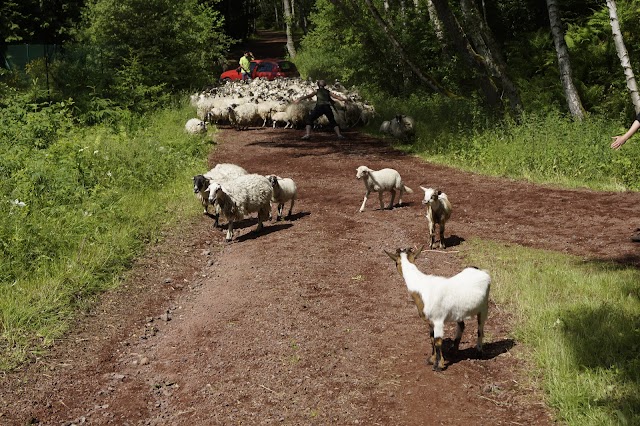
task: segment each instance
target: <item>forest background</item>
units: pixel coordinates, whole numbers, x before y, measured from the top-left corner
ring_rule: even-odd
[[[120,277],[144,245],[155,241],[159,230],[184,213],[183,182],[202,169],[210,143],[197,143],[183,134],[184,122],[195,114],[187,96],[215,84],[230,55],[260,29],[286,30],[288,41],[281,54],[295,62],[304,78],[335,80],[354,88],[375,107],[379,117],[364,130],[375,134],[381,121],[402,112],[418,120],[416,139],[397,146],[431,161],[482,173],[568,187],[623,191],[640,190],[640,145],[632,140],[619,151],[610,150],[610,136],[625,133],[640,108],[633,70],[639,69],[640,5],[636,1],[428,0],[258,0],[241,2],[182,0],[7,0],[0,5],[0,51],[5,59],[9,45],[36,44],[52,46],[45,56],[17,69],[4,60],[0,72],[0,356],[2,369],[10,370],[35,357],[65,331],[70,318],[103,290],[117,286]],[[163,182],[151,191],[147,182]]]

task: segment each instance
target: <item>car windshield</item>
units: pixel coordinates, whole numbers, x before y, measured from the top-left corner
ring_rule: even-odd
[[[269,62],[263,62],[259,64],[258,68],[258,72],[268,72],[272,71],[273,67],[273,63]]]

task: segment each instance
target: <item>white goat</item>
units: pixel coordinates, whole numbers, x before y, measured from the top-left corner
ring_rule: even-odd
[[[438,224],[439,228],[439,248],[444,250],[445,246],[444,239],[445,225],[451,215],[452,207],[447,195],[439,190],[436,190],[432,188],[426,188],[421,186],[425,194],[422,203],[427,206],[427,211],[425,215],[428,221],[429,235],[429,248],[432,249],[435,244],[435,225]]]
[[[420,317],[429,322],[432,348],[432,354],[428,361],[433,366],[433,370],[439,371],[445,367],[445,361],[442,351],[445,322],[457,322],[457,329],[454,344],[454,350],[458,350],[461,337],[465,327],[464,320],[473,316],[477,316],[478,326],[476,349],[481,355],[484,333],[484,325],[488,315],[488,306],[491,277],[487,272],[476,268],[466,268],[455,276],[449,278],[440,276],[423,274],[415,264],[415,260],[423,248],[415,252],[411,249],[398,249],[395,253],[385,252],[396,264],[397,270],[402,276],[409,292],[418,310]]]
[[[276,221],[280,221],[282,218],[282,213],[284,206],[287,201],[290,201],[290,205],[287,217],[290,218],[292,214],[292,210],[297,196],[297,187],[294,181],[290,178],[283,178],[273,175],[267,176],[272,186],[273,190],[272,202],[277,203],[277,216]]]
[[[207,127],[206,122],[201,120],[198,118],[189,119],[185,125],[185,131],[190,134],[193,135],[204,133],[207,131]]]
[[[271,200],[273,192],[271,184],[267,178],[263,176],[255,174],[247,174],[222,184],[213,181],[208,188],[210,203],[216,202],[220,207],[221,212],[228,219],[228,230],[225,238],[227,242],[232,240],[233,236],[233,225],[234,221],[240,221],[247,215],[254,212],[258,212],[258,225],[256,230],[259,231],[263,228],[263,222],[269,218],[270,212]]]
[[[383,195],[384,192],[391,192],[391,200],[388,208],[392,210],[397,189],[399,192],[398,205],[402,205],[402,196],[404,192],[413,193],[413,190],[404,184],[399,173],[393,169],[387,168],[375,171],[365,166],[359,166],[357,169],[356,178],[363,180],[366,190],[363,202],[359,211],[363,213],[370,191],[378,192],[380,204],[380,208],[384,210]]]

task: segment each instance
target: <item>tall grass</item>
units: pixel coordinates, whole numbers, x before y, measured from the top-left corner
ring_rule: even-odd
[[[186,136],[183,123],[194,114],[187,106],[160,111],[139,122],[134,120],[128,126],[77,128],[65,119],[61,119],[68,126],[52,126],[57,113],[64,116],[65,107],[41,107],[6,115],[16,119],[12,128],[9,122],[0,141],[0,171],[2,175],[0,209],[0,369],[9,369],[35,355],[63,333],[70,318],[98,293],[117,284],[119,273],[130,266],[145,244],[156,239],[163,228],[189,214],[195,214],[190,187],[191,176],[204,167],[204,159],[210,147],[205,138]],[[32,136],[21,139],[24,132]],[[38,139],[39,134],[49,136]]]
[[[611,136],[622,134],[628,129],[634,118],[629,118],[613,121],[592,115],[580,123],[553,111],[538,113],[522,113],[517,122],[499,117],[491,118],[470,100],[450,100],[443,97],[424,94],[415,94],[406,99],[382,97],[378,94],[372,94],[380,120],[392,118],[398,112],[414,116],[417,121],[417,139],[411,144],[399,145],[399,148],[432,162],[449,165],[488,175],[528,180],[537,183],[551,184],[570,188],[581,187],[603,190],[640,190],[640,134],[630,141],[619,151],[610,149]]]
[[[548,404],[556,410],[560,419],[571,425],[640,425],[640,273],[637,269],[604,262],[588,262],[566,255],[483,241],[473,240],[465,252],[470,261],[492,271],[492,299],[514,314],[515,338],[529,349],[538,367],[536,374],[542,376]]]

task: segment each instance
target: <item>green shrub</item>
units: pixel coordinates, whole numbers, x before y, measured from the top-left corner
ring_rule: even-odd
[[[20,113],[2,114],[0,118],[14,117],[0,139],[1,194],[0,204],[0,351],[3,359],[0,368],[9,368],[41,350],[64,330],[70,317],[97,293],[114,285],[120,272],[129,266],[145,244],[154,238],[163,227],[190,212],[195,214],[199,209],[185,210],[191,204],[190,177],[203,168],[202,162],[209,147],[205,137],[191,137],[184,134],[184,122],[194,114],[189,107],[162,110],[127,126],[97,126],[90,128],[67,127],[66,131],[58,130],[41,146],[29,145],[27,135],[39,134],[31,129],[48,128],[58,119],[67,124],[66,114],[57,106],[43,108],[49,112],[14,109]],[[17,137],[21,143],[12,143]]]

